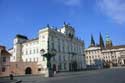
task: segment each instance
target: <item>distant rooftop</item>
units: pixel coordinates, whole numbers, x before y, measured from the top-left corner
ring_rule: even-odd
[[[27,36],[21,35],[22,34],[17,34],[16,37],[19,38],[28,39]]]
[[[1,54],[5,56],[10,56],[11,54],[6,50],[5,46],[0,45]]]

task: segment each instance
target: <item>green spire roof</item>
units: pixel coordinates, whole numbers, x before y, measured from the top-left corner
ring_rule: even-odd
[[[108,48],[112,47],[112,42],[108,33],[106,33],[106,48]]]
[[[106,41],[110,41],[110,37],[108,33],[106,33]]]

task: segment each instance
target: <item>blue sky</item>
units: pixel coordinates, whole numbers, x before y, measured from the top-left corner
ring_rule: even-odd
[[[59,27],[63,25],[64,21],[69,23],[75,28],[77,36],[85,41],[85,44],[87,48],[90,43],[90,36],[92,33],[97,44],[99,40],[99,33],[101,32],[103,36],[104,41],[105,39],[106,33],[109,33],[110,37],[112,40],[114,45],[125,44],[125,37],[124,39],[125,31],[125,1],[123,0],[0,0],[0,44],[3,45],[7,46],[7,48],[11,48],[13,44],[13,40],[16,34],[22,34],[27,36],[30,38],[34,38],[38,36],[38,30],[47,25],[48,23],[52,26]]]

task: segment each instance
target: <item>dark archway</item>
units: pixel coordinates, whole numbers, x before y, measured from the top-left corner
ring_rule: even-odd
[[[75,61],[73,62],[72,63],[72,71],[77,71],[77,62]]]
[[[124,62],[125,65],[125,59],[123,60]]]
[[[32,69],[29,67],[28,66],[25,70],[25,74],[32,74]]]

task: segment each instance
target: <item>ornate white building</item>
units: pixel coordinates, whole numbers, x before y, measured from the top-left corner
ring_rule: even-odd
[[[121,65],[125,65],[125,45],[120,45],[114,46],[112,45],[112,41],[110,39],[108,34],[106,37],[106,47],[104,44],[103,39],[100,33],[100,40],[99,45],[95,45],[95,42],[93,36],[91,36],[91,43],[89,47],[90,48],[85,49],[85,53],[86,61],[87,66],[91,68],[98,68],[109,67]]]
[[[46,62],[47,64],[46,58],[41,55],[43,54],[40,54],[40,50],[43,49],[45,50],[45,54],[46,53],[49,51],[56,50],[56,56],[54,56],[51,60],[51,68],[55,69],[57,71],[74,71],[79,69],[83,69],[86,68],[84,52],[84,42],[76,37],[75,36],[75,31],[73,27],[68,24],[65,24],[64,22],[64,26],[62,28],[58,29],[53,28],[48,25],[42,29],[39,30],[38,37],[34,39],[29,40],[26,36],[18,35],[16,35],[16,36],[13,43],[13,48],[8,51],[12,54],[11,59],[10,61],[13,62],[26,62],[24,63],[31,62],[36,62],[36,64],[40,73],[44,73],[44,69],[46,69]],[[32,70],[32,68],[29,69]]]

